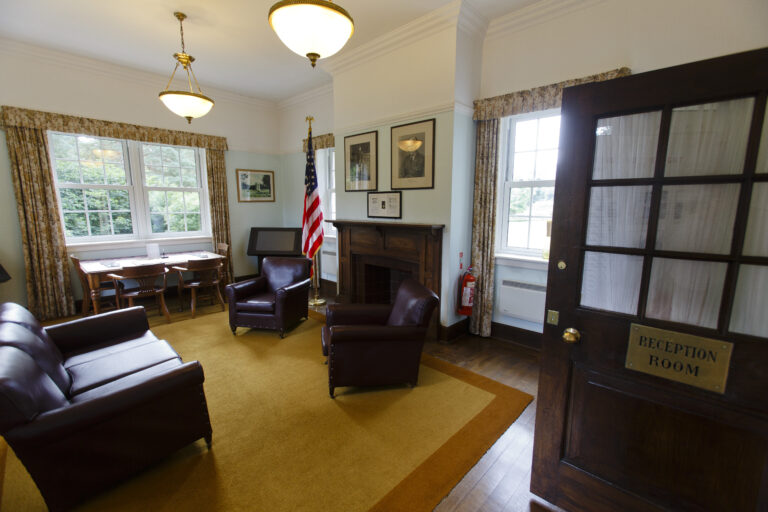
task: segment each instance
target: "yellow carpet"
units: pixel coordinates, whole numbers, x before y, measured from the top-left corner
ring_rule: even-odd
[[[200,359],[206,374],[205,388],[213,430],[213,447],[209,452],[201,440],[146,472],[85,504],[80,510],[154,510],[365,511],[432,510],[532,400],[532,396],[425,355],[417,388],[395,387],[370,389],[338,388],[335,401],[328,397],[327,368],[323,363],[320,344],[320,322],[310,318],[281,340],[276,333],[238,329],[237,337],[230,333],[225,312],[152,327],[157,336],[168,340],[185,361]],[[8,449],[0,506],[4,510],[46,510],[41,497],[12,451]]]

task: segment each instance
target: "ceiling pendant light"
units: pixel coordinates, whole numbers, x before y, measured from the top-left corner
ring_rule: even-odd
[[[418,140],[413,136],[408,139],[398,141],[398,147],[402,150],[406,152],[413,152],[418,150],[422,145],[424,141]]]
[[[289,49],[298,54],[308,58],[314,68],[318,59],[325,58],[337,53],[346,43],[354,32],[354,23],[348,12],[341,7],[329,1],[323,0],[281,0],[272,6],[269,12],[269,23],[280,39]]]
[[[183,21],[187,16],[183,13],[175,11],[174,15],[180,22],[181,43],[182,51],[173,55],[177,63],[164,91],[159,94],[159,98],[167,108],[176,114],[187,119],[189,124],[193,118],[198,118],[207,114],[214,105],[214,101],[203,94],[192,69],[191,64],[195,59],[186,53],[183,32]],[[171,91],[169,88],[180,64],[186,72],[189,91]],[[198,92],[194,92],[192,84],[193,79]]]

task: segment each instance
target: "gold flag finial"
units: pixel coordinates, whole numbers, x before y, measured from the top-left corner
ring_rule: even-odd
[[[312,122],[314,119],[314,117],[312,116],[308,116],[304,119],[309,123],[309,126],[308,131],[311,132],[312,126]]]

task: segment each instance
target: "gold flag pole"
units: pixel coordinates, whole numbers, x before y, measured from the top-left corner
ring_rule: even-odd
[[[310,306],[320,306],[326,304],[326,300],[319,296],[320,283],[319,260],[318,254],[319,252],[319,247],[318,250],[314,255],[312,260],[313,270],[313,274],[312,283],[315,289],[314,294],[314,298],[309,299],[308,304]],[[307,116],[305,120],[309,123],[308,132],[308,137],[311,137],[311,124],[314,119],[312,116]]]

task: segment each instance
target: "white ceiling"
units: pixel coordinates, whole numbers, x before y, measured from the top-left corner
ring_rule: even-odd
[[[66,0],[0,0],[0,37],[16,40],[169,76],[175,63],[172,54],[180,50],[179,25],[172,12],[179,10],[187,14],[183,29],[187,51],[197,59],[193,67],[204,92],[208,86],[267,100],[279,101],[331,82],[331,75],[319,68],[312,69],[309,62],[287,49],[270,28],[267,19],[269,9],[276,0]],[[355,33],[343,50],[352,49],[449,3],[454,0],[336,0],[355,20]],[[472,0],[472,5],[489,20],[534,2],[536,0]]]

